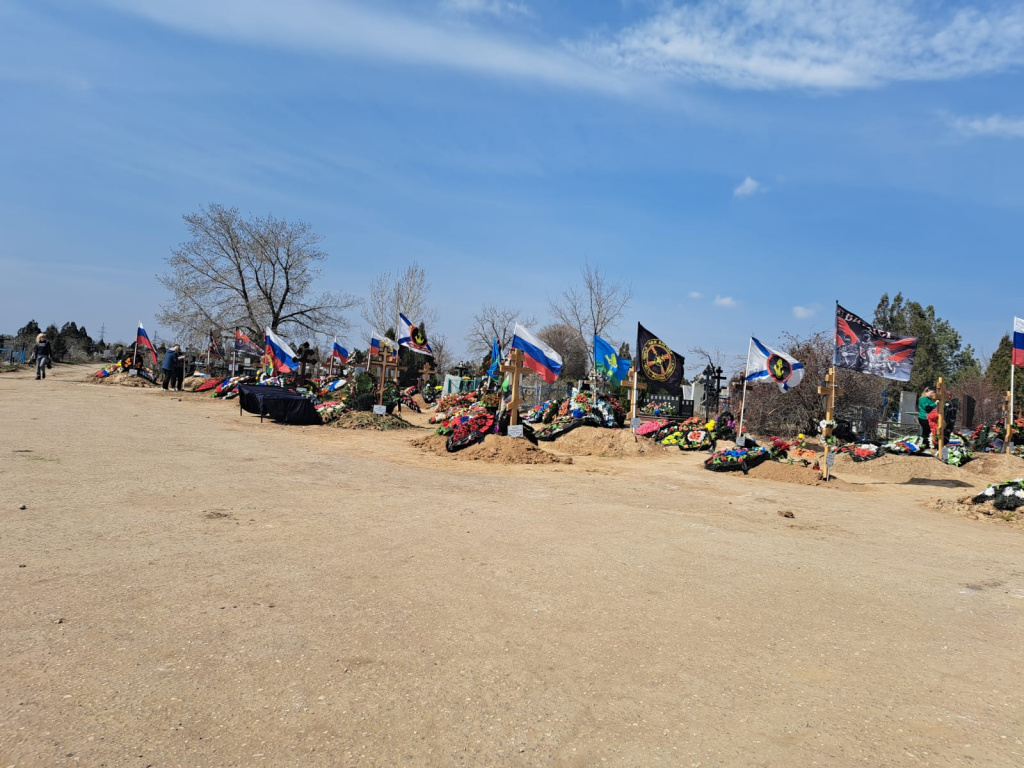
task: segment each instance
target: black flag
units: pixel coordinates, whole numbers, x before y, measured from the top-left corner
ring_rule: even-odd
[[[835,366],[898,381],[909,381],[917,347],[918,338],[901,336],[873,327],[860,317],[846,310],[837,303],[836,312],[835,349],[833,362]]]
[[[638,323],[636,370],[652,392],[662,390],[675,396],[680,393],[684,372],[685,359],[675,352],[664,342]]]

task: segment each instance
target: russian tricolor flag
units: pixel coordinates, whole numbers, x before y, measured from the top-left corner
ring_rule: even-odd
[[[279,337],[268,327],[265,331],[265,353],[274,371],[278,373],[288,373],[297,369],[298,365],[295,361],[296,354],[284,340]]]
[[[511,348],[521,350],[524,354],[524,365],[539,375],[546,383],[553,383],[557,379],[562,367],[562,358],[557,352],[534,336],[526,329],[516,323]]]
[[[338,360],[343,364],[347,363],[349,358],[349,354],[348,350],[341,346],[335,337],[333,344],[332,353],[332,357]]]
[[[140,320],[137,332],[136,344],[150,350],[154,365],[156,365],[158,361],[157,353],[153,344],[149,338],[147,333]]]
[[[1012,356],[1012,365],[1017,366],[1024,367],[1024,319],[1014,317],[1013,347]]]

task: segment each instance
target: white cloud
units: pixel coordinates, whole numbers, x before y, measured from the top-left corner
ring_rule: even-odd
[[[969,6],[938,8],[925,0],[697,0],[681,5],[659,2],[649,17],[630,27],[550,42],[537,37],[499,35],[450,23],[451,12],[512,16],[531,12],[522,0],[439,0],[427,10],[414,3],[404,12],[372,0],[126,0],[92,0],[180,31],[235,43],[443,67],[493,76],[530,80],[566,87],[633,95],[659,83],[709,83],[739,89],[805,88],[829,90],[876,87],[892,82],[944,80],[1009,70],[1024,63],[1024,3],[1018,0],[981,9]]]
[[[702,294],[700,292],[696,291],[690,291],[687,296],[691,299],[700,299],[702,298]]]
[[[981,136],[1007,138],[1024,138],[1024,117],[1005,117],[999,113],[986,117],[955,117],[949,120],[953,128],[964,136],[972,138]]]
[[[920,0],[698,0],[681,5],[665,4],[653,16],[618,33],[586,43],[587,52],[621,69],[689,82],[710,82],[733,88],[773,89],[778,88],[846,89],[876,87],[889,82],[945,80],[1005,70],[1024,62],[1024,7],[1018,2],[989,11],[950,3],[947,10]]]
[[[808,319],[816,315],[820,309],[820,305],[804,306],[797,305],[792,308],[792,312],[795,318],[802,319]]]
[[[763,191],[762,185],[752,178],[748,176],[734,189],[733,193],[735,197],[745,197],[753,195],[759,191]]]
[[[713,301],[713,305],[720,307],[733,308],[739,305],[735,298],[716,295],[715,299]]]
[[[487,75],[544,82],[555,86],[624,93],[634,90],[637,83],[627,83],[624,76],[605,67],[599,68],[563,46],[540,45],[450,24],[434,18],[390,11],[369,2],[360,3],[323,0],[197,0],[95,0],[100,3],[186,33],[234,43],[254,44],[306,52],[392,61],[412,65],[429,65],[469,71]]]
[[[525,3],[512,0],[441,0],[440,7],[443,11],[468,14],[483,14],[498,17],[527,17],[533,15],[530,7]]]

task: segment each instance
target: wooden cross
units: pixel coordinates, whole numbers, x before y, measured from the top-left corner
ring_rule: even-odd
[[[631,405],[630,418],[631,420],[637,417],[638,395],[640,390],[647,390],[647,383],[639,381],[639,376],[638,371],[634,365],[630,371],[628,380],[623,382],[622,386],[631,389],[630,396]]]
[[[520,398],[520,378],[525,369],[523,365],[524,355],[523,351],[518,349],[512,349],[509,354],[508,362],[499,366],[500,372],[511,374],[511,400],[509,404],[510,414],[510,426],[518,425]]]
[[[432,375],[436,373],[436,370],[432,368],[429,360],[428,359],[420,370],[421,377],[427,378]]]
[[[384,387],[388,371],[394,371],[394,378],[397,378],[398,372],[406,370],[406,366],[400,366],[397,354],[391,357],[382,353],[379,357],[371,356],[370,360],[372,364],[379,367],[381,372],[379,389],[378,404],[383,405]]]
[[[938,458],[942,459],[942,454],[944,442],[945,422],[945,413],[946,391],[943,377],[939,377],[936,386],[936,394],[938,417],[936,427],[935,444],[937,450]]]
[[[837,387],[837,375],[835,367],[831,367],[826,375],[825,379],[826,385],[817,387],[818,394],[827,396],[825,420],[830,422],[834,420],[835,406],[835,398],[846,394]],[[824,465],[822,469],[822,477],[825,481],[829,481],[830,471],[827,463],[829,454],[829,444],[826,439],[824,443]],[[832,436],[833,428],[829,426],[824,429],[822,435],[824,439]]]

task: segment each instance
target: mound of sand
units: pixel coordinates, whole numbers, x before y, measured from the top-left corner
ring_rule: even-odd
[[[950,466],[932,457],[895,455],[891,454],[865,462],[854,462],[848,454],[842,454],[836,457],[835,470],[849,476],[859,476],[883,482],[914,484],[941,484],[944,480],[952,486],[964,484],[981,485],[1024,476],[1024,460],[1013,456],[990,454],[975,454],[974,458],[961,467]]]
[[[1017,530],[1024,530],[1024,515],[1021,510],[1011,511],[1004,511],[998,510],[989,503],[976,505],[972,503],[972,495],[955,498],[940,497],[930,500],[926,505],[931,509],[944,513],[979,521],[990,522]]]
[[[612,429],[589,426],[580,426],[549,444],[560,453],[579,456],[620,457],[653,454],[663,454],[669,451],[666,447],[649,438],[636,436],[628,429]]]
[[[184,379],[182,386],[184,391],[194,392],[200,386],[208,380],[206,377],[198,376],[189,376]]]
[[[827,483],[821,479],[820,471],[798,464],[789,465],[775,461],[767,460],[749,470],[749,475],[757,478],[803,485],[814,486],[836,487],[841,486],[847,491],[856,488],[835,474],[831,474],[830,479]],[[838,459],[836,464],[838,468]]]
[[[1024,459],[1019,457],[1005,454],[981,453],[975,453],[973,459],[962,467],[963,473],[983,479],[987,483],[1004,481],[1024,477]]]
[[[380,416],[367,412],[350,411],[327,425],[347,429],[387,431],[414,428],[414,425],[400,417],[390,414]]]
[[[108,384],[121,386],[145,388],[151,388],[159,385],[140,376],[131,376],[128,372],[122,371],[106,377],[97,377],[93,375],[87,379],[88,382],[98,384]]]
[[[560,457],[534,445],[525,439],[515,439],[491,434],[482,442],[452,453],[446,450],[447,437],[439,435],[429,435],[412,440],[412,445],[428,452],[460,460],[479,461],[508,465],[515,465],[572,463],[571,457]]]

